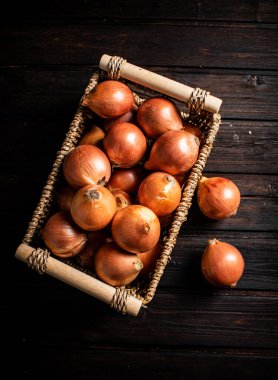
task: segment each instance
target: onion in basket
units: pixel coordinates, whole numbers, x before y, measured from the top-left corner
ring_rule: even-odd
[[[128,112],[131,108],[134,102],[134,98],[131,90],[124,83],[117,81],[112,80],[108,80],[98,84],[93,91],[88,94],[83,100],[82,105],[90,108],[94,112],[101,117],[106,119],[109,118],[114,118]]]
[[[190,170],[195,163],[197,159],[199,151],[199,139],[195,136],[185,131],[168,131],[159,137],[154,143],[152,147],[149,159],[145,164],[145,168],[151,170],[163,171],[173,175],[180,175]]]

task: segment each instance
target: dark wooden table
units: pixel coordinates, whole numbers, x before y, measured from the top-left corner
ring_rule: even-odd
[[[10,373],[16,372],[19,378],[42,378],[51,374],[64,379],[152,378],[171,379],[233,379],[237,378],[272,379],[278,371],[278,327],[277,168],[278,106],[277,102],[278,64],[277,1],[241,1],[183,1],[83,1],[40,2],[36,5],[9,3],[2,15],[1,79],[2,95],[0,107],[1,139],[1,181],[2,259],[1,345],[13,361],[9,368]],[[131,62],[194,87],[200,87],[223,99],[221,128],[205,171],[207,176],[219,175],[232,179],[240,189],[243,198],[236,217],[219,222],[208,221],[201,217],[194,202],[154,299],[136,318],[115,313],[105,304],[47,276],[40,276],[15,259],[13,254],[26,229],[58,150],[77,107],[82,92],[103,53],[122,56]],[[207,239],[214,236],[234,245],[242,252],[246,263],[245,272],[236,289],[216,289],[205,283],[200,272],[200,261]]]

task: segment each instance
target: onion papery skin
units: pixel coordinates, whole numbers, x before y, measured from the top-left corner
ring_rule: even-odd
[[[129,284],[136,279],[140,272],[143,267],[143,265],[138,255],[124,251],[114,243],[112,242],[104,245],[99,249],[95,256],[95,271],[98,277],[103,281],[108,284],[112,286],[124,286]]]
[[[130,123],[124,123],[115,125],[108,131],[103,141],[105,151],[111,162],[114,167],[129,168],[136,165],[143,157],[145,153],[147,148],[147,144],[146,139],[144,135],[140,129],[136,126]]]
[[[136,166],[128,169],[118,169],[114,170],[108,183],[108,187],[111,191],[117,189],[121,190],[129,194],[132,194],[137,193],[140,184],[145,176],[144,169],[144,168],[140,166]]]
[[[208,240],[208,244],[203,254],[201,264],[201,270],[205,279],[212,285],[219,287],[232,287],[232,288],[236,286],[244,271],[244,267],[245,265],[244,260],[239,250],[230,244],[223,242],[219,241],[216,239]]]
[[[158,218],[152,210],[144,206],[138,205],[131,205],[117,212],[112,222],[112,235],[115,242],[123,249],[129,252],[140,253],[148,251],[156,245],[160,236],[160,223]]]
[[[96,147],[91,145],[80,145],[74,149],[69,152],[65,159],[63,166],[63,170],[65,178],[72,187],[76,189],[83,187],[90,184],[104,184],[108,182],[110,178],[111,174],[111,166],[108,158],[103,151]]]
[[[151,273],[155,268],[157,261],[159,258],[161,254],[162,250],[162,245],[160,241],[152,249],[146,252],[140,253],[139,257],[143,265],[143,269],[141,270],[140,275],[145,276]]]
[[[111,191],[115,199],[116,203],[116,212],[130,205],[131,205],[132,201],[130,196],[125,192],[121,190],[117,189]]]
[[[193,167],[197,159],[199,151],[199,140],[196,136],[184,131],[168,131],[159,137],[154,143],[152,147],[149,159],[145,164],[145,169],[151,170],[162,171],[174,175],[180,175],[185,173]]]
[[[65,186],[59,190],[56,196],[57,205],[61,211],[70,211],[72,200],[75,194],[76,190],[71,187],[72,186],[67,185]]]
[[[94,268],[94,257],[99,248],[108,241],[109,237],[108,232],[105,230],[99,230],[101,231],[89,232],[87,235],[87,241],[85,245],[78,255],[75,258],[78,264],[83,267],[92,271]]]
[[[105,119],[115,118],[128,112],[131,108],[134,103],[134,98],[131,90],[124,83],[117,81],[112,80],[108,80],[98,84],[93,91],[88,94],[83,100],[82,105],[88,107],[94,112],[101,117]]]
[[[238,188],[231,180],[221,177],[213,177],[209,178],[203,177],[200,181],[198,186],[197,197],[197,201],[200,209],[202,213],[211,219],[219,220],[223,219],[228,218],[236,214],[237,211],[240,204],[240,192]]]
[[[105,135],[104,131],[99,127],[96,125],[92,125],[89,130],[85,133],[79,142],[79,145],[91,145],[96,146],[100,148],[102,148],[103,139]]]
[[[87,237],[85,231],[82,231],[73,221],[71,217],[69,212],[63,211],[54,214],[50,217],[41,232],[41,234],[45,244],[50,251],[57,256],[64,258],[68,258],[77,255],[82,249],[87,241]]]
[[[113,126],[118,124],[127,123],[131,123],[136,125],[137,119],[137,112],[138,108],[134,103],[132,107],[127,113],[126,113],[115,118],[111,119],[105,119],[104,122],[104,127],[107,132]]]
[[[173,130],[181,130],[183,127],[182,119],[178,109],[174,102],[168,99],[160,97],[155,97],[145,100],[140,106],[138,110],[137,117],[138,124],[140,125],[146,135],[150,138],[156,138],[168,131]]]
[[[116,210],[116,202],[114,197],[110,191],[104,187],[100,185],[89,185],[78,190],[73,199],[71,206],[71,214],[73,219],[78,226],[87,231],[96,231],[100,230],[108,225],[111,221],[115,214]]]
[[[172,176],[167,173],[161,172],[154,172],[145,178],[142,182],[139,188],[138,193],[138,197],[139,203],[151,209],[158,217],[167,215],[173,212],[177,207],[180,201],[181,197],[181,188],[177,180]]]
[[[200,142],[200,144],[203,144],[204,140],[203,134],[202,134],[201,130],[197,127],[196,127],[189,123],[184,123],[183,126],[183,130],[187,132],[192,134],[198,138]]]

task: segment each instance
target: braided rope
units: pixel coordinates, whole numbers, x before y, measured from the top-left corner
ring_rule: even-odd
[[[188,103],[188,106],[190,110],[190,113],[197,114],[199,114],[203,109],[206,99],[206,98],[210,93],[209,91],[203,90],[199,88],[195,88],[191,95],[190,99]]]
[[[86,111],[81,105],[83,98],[97,85],[100,75],[97,71],[91,78],[82,98],[78,109],[71,124],[61,149],[57,154],[52,170],[43,189],[40,199],[34,212],[26,233],[22,242],[27,244],[31,242],[36,232],[43,224],[49,213],[54,193],[55,184],[65,157],[76,145],[85,127]]]
[[[108,78],[114,80],[119,80],[121,74],[122,68],[123,70],[124,65],[127,61],[121,57],[116,56],[112,56],[108,64]]]
[[[34,250],[33,250],[31,254],[28,256],[27,261],[28,266],[34,270],[35,270],[40,274],[44,274],[47,268],[47,261],[50,254],[49,250],[38,248]]]
[[[116,287],[115,290],[110,306],[117,311],[118,311],[124,314],[126,313],[126,302],[128,298],[129,294],[128,293],[124,287]]]
[[[162,252],[160,258],[157,262],[152,278],[143,300],[144,305],[152,300],[161,277],[168,262],[171,254],[176,242],[182,224],[186,221],[192,198],[199,181],[202,176],[202,172],[205,166],[208,157],[210,153],[219,128],[220,120],[220,114],[213,114],[213,122],[204,144],[200,152],[198,160],[193,167],[186,186],[185,186],[180,203],[175,213],[174,219],[168,233],[168,235],[165,240]]]

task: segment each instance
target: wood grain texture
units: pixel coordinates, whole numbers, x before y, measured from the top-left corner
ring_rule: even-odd
[[[278,370],[278,346],[277,323],[278,318],[277,193],[277,126],[278,64],[277,2],[273,0],[197,1],[161,1],[123,0],[116,1],[63,0],[34,3],[26,1],[19,4],[7,3],[1,13],[1,84],[3,92],[0,107],[1,148],[0,152],[1,172],[0,209],[5,225],[2,235],[2,277],[6,285],[2,295],[0,309],[3,327],[0,336],[4,351],[3,365],[12,357],[16,357],[16,365],[7,368],[21,378],[56,377],[71,379],[144,378],[187,379],[276,379]],[[242,199],[237,216],[221,222],[210,221],[201,215],[194,198],[187,221],[183,226],[170,262],[167,266],[153,301],[140,314],[138,318],[123,316],[109,309],[107,305],[48,276],[40,276],[14,257],[14,252],[26,229],[56,155],[75,112],[82,92],[103,53],[121,55],[133,63],[194,87],[200,87],[223,99],[221,111],[223,122],[204,173],[208,176],[222,176],[232,179],[240,188]],[[245,260],[245,271],[236,289],[217,289],[206,283],[201,274],[200,261],[206,242],[211,236],[231,243],[241,251]]]
[[[56,376],[64,376],[68,379],[81,378],[85,380],[92,378],[92,372],[95,379],[105,380],[109,377],[115,378],[140,380],[145,377],[169,379],[173,378],[182,380],[186,377],[191,379],[214,378],[216,374],[228,380],[233,380],[237,372],[237,378],[252,378],[255,372],[258,377],[266,376],[270,380],[277,378],[277,353],[273,350],[262,351],[254,350],[246,350],[219,349],[215,348],[208,350],[179,348],[173,347],[165,348],[155,347],[136,347],[132,346],[125,349],[117,346],[93,346],[80,348],[64,346],[58,348],[51,345],[41,345],[26,340],[18,343],[16,348],[8,346],[8,351],[20,354],[19,364],[21,369],[17,368],[11,371],[18,375],[24,373],[26,377],[37,376],[37,371],[44,366],[44,374],[51,376],[54,372]],[[28,365],[28,360],[31,355],[34,361],[33,366]],[[167,359],[167,366],[165,367],[161,364],[162,358]],[[109,364],[106,362],[109,357]]]
[[[17,307],[26,311],[21,317],[19,325],[17,315],[9,316],[9,301],[1,306],[1,313],[4,323],[8,315],[14,326],[13,331],[2,331],[2,340],[24,338],[33,342],[39,342],[45,345],[57,342],[61,345],[77,346],[98,344],[105,345],[119,345],[123,346],[150,345],[167,346],[216,347],[271,349],[277,349],[278,343],[278,338],[276,326],[278,313],[277,292],[256,293],[233,290],[198,290],[187,291],[183,289],[160,289],[156,296],[146,309],[142,309],[136,318],[122,315],[114,311],[102,302],[90,297],[51,278],[45,278],[39,277],[36,282],[36,286],[23,284],[17,289]],[[34,302],[36,303],[36,315],[32,317]],[[47,325],[47,329],[39,328]]]
[[[61,115],[71,115],[74,111],[85,86],[96,68],[89,67],[67,67],[63,66],[58,68],[38,66],[29,68],[17,67],[3,69],[1,83],[6,94],[0,106],[2,118],[7,120],[38,117],[48,119],[61,118]],[[208,69],[196,69],[176,68],[170,69],[154,66],[148,68],[150,70],[192,87],[198,87],[209,90],[212,94],[224,100],[221,109],[222,118],[256,120],[278,120],[277,100],[278,92],[278,77],[277,72],[265,72],[254,70],[250,71],[244,70],[236,71]],[[182,103],[178,103],[180,108],[186,110],[186,108]],[[143,94],[139,89],[138,93]]]
[[[256,22],[260,23],[265,22],[278,22],[276,0],[262,0],[258,1],[238,0],[231,2],[227,0],[221,1],[217,0],[212,2],[209,0],[193,0],[189,1],[177,0],[174,1],[168,0],[161,1],[157,0],[148,1],[140,0],[134,0],[131,7],[130,1],[124,0],[116,2],[109,0],[98,1],[88,0],[75,0],[67,1],[63,0],[58,2],[54,1],[41,2],[40,4],[35,4],[31,1],[25,1],[24,4],[19,3],[17,12],[19,21],[23,18],[32,19],[40,18],[47,19],[64,20],[80,18],[83,21],[95,19],[109,20],[112,19],[129,21],[130,19],[141,20],[142,18],[149,21],[158,20],[165,22],[175,20],[181,21],[186,20],[193,20],[204,21],[209,20],[216,21],[225,21]],[[13,9],[8,2],[4,12],[5,16],[9,15],[14,17]]]
[[[174,24],[170,26],[161,24],[129,23],[112,24],[100,22],[89,25],[60,25],[46,24],[6,25],[2,34],[3,41],[0,65],[55,64],[98,64],[101,56],[104,52],[109,54],[122,56],[138,66],[159,64],[167,67],[180,66],[190,67],[191,66],[204,67],[250,69],[263,69],[273,70],[277,69],[278,57],[278,32],[275,26],[255,26],[251,24],[237,24],[227,23],[213,25],[208,23],[197,24],[193,22],[188,22],[181,25]],[[244,47],[242,43],[242,35],[244,35]],[[166,50],[164,41],[168,41]],[[29,54],[23,53],[29,49]],[[156,54],[151,54],[155,48]],[[206,36],[200,39],[199,35]]]

